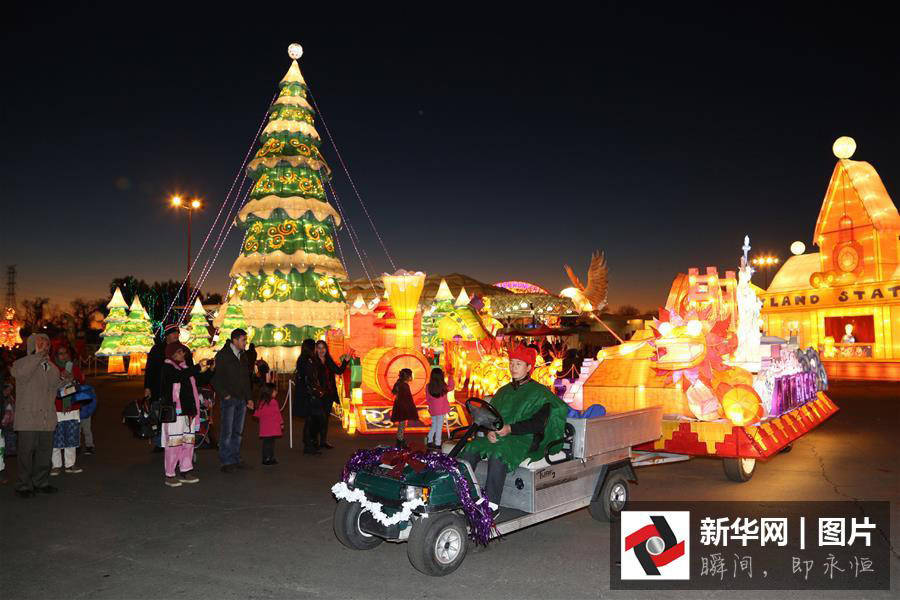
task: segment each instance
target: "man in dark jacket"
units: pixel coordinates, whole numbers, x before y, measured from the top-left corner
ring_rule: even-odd
[[[246,411],[252,408],[250,373],[245,350],[247,343],[247,333],[241,329],[236,329],[231,332],[230,341],[216,354],[215,365],[215,373],[212,380],[212,385],[220,400],[221,406],[221,429],[219,445],[219,454],[222,472],[231,473],[237,468],[250,468],[240,460],[240,448]]]
[[[165,351],[166,345],[179,341],[179,325],[174,323],[167,325],[164,329],[163,339],[155,343],[148,354],[145,370],[144,387],[144,400],[149,403],[151,411],[156,414],[160,402],[161,392],[161,380],[162,368],[165,361]],[[159,452],[163,450],[160,439],[160,430],[156,430],[153,437],[154,450]],[[185,358],[188,367],[193,365],[192,356],[189,352]]]

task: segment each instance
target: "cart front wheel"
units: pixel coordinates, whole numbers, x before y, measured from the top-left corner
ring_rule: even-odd
[[[742,483],[750,480],[755,470],[756,459],[752,458],[725,458],[723,461],[723,466],[726,476],[729,480]]]
[[[359,526],[359,520],[362,513],[362,507],[359,503],[340,500],[336,507],[333,519],[333,527],[335,535],[342,544],[348,548],[355,550],[368,550],[374,548],[382,543],[383,539],[376,536],[364,533]]]
[[[456,570],[464,560],[468,547],[468,536],[465,519],[454,513],[445,513],[418,519],[414,524],[408,542],[408,557],[413,567],[424,574],[432,576],[444,576]]]
[[[629,498],[630,491],[626,477],[621,472],[614,472],[608,476],[602,487],[599,495],[589,505],[589,511],[594,520],[613,522],[617,521]]]

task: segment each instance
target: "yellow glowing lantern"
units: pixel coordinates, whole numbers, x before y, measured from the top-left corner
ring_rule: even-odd
[[[420,297],[424,286],[425,274],[421,272],[413,273],[401,270],[393,275],[384,274],[382,278],[385,286],[385,295],[389,297],[391,306],[394,312],[396,321],[395,340],[396,347],[410,349],[414,347],[413,338],[414,320]]]
[[[736,426],[741,426],[756,422],[764,416],[764,408],[760,398],[752,386],[744,384],[737,384],[726,391],[722,398],[722,407],[725,417]]]
[[[833,143],[833,152],[836,157],[840,159],[849,159],[855,152],[857,146],[855,140],[849,136],[841,136]]]
[[[686,329],[687,334],[691,336],[699,336],[702,332],[702,325],[700,321],[695,319],[691,319],[687,324]]]
[[[354,388],[352,391],[352,403],[355,405],[363,405],[363,392],[362,388]]]
[[[790,251],[791,251],[793,255],[801,255],[805,253],[806,247],[803,242],[798,240],[792,243],[790,247]]]
[[[107,373],[120,373],[125,372],[124,360],[122,356],[109,356],[108,361],[108,366]]]
[[[127,375],[141,375],[142,373],[143,362],[142,359],[142,353],[133,353],[130,355]]]

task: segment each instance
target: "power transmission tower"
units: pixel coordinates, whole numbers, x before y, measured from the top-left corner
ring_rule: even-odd
[[[9,265],[7,269],[7,284],[6,303],[6,307],[16,308],[16,298],[15,287],[16,269],[15,265]]]

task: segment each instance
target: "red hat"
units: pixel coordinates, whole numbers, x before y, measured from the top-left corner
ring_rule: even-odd
[[[533,348],[521,345],[515,347],[509,352],[509,360],[517,359],[529,364],[533,369],[535,365],[537,356],[537,351]]]

